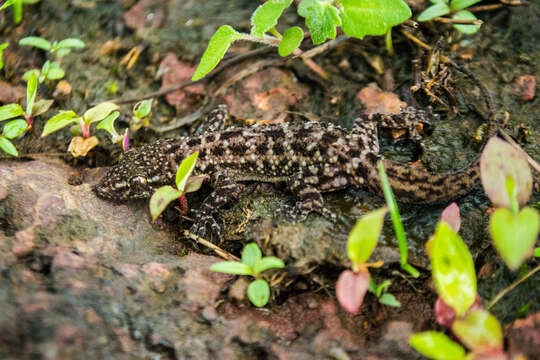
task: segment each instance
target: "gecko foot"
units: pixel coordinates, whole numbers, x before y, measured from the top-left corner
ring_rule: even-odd
[[[221,227],[216,221],[213,216],[209,215],[197,214],[195,217],[195,222],[191,227],[189,231],[194,234],[200,237],[204,238],[207,234],[207,229],[210,229],[213,234],[220,238],[221,234]]]

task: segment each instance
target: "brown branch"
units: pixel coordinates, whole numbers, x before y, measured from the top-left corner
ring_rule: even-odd
[[[460,19],[456,19],[441,17],[436,17],[432,19],[432,20],[444,23],[451,24],[461,24],[478,25],[482,25],[483,21],[478,19],[474,20]]]

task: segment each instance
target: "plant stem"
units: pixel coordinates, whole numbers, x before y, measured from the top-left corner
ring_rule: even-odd
[[[489,303],[486,307],[487,310],[491,309],[501,298],[520,284],[540,270],[540,264],[539,264],[522,277],[498,293]]]
[[[392,28],[390,27],[387,32],[386,35],[385,41],[386,47],[386,49],[389,55],[392,56],[394,55],[394,50],[392,41],[392,37],[391,32]]]

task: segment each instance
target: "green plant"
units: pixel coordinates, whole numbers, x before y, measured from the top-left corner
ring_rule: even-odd
[[[15,24],[19,24],[22,19],[23,10],[23,5],[30,4],[35,4],[39,2],[41,0],[7,0],[1,7],[0,5],[0,10],[2,10],[10,6],[12,6],[13,14],[13,19]]]
[[[76,38],[67,38],[60,41],[56,41],[52,42],[46,39],[39,37],[31,36],[29,37],[25,37],[19,40],[19,45],[24,46],[32,46],[44,50],[48,52],[57,59],[59,59],[70,53],[74,49],[82,49],[85,47],[85,43],[81,40]]]
[[[116,111],[107,116],[106,118],[100,121],[96,127],[96,129],[101,129],[107,131],[111,135],[111,139],[112,143],[120,144],[125,152],[129,149],[129,129],[125,129],[124,135],[119,135],[116,130],[114,126],[114,121],[119,117],[120,113]]]
[[[2,69],[4,64],[3,61],[3,53],[4,49],[8,47],[9,43],[5,42],[7,43],[4,43],[0,44],[0,70]]]
[[[270,286],[261,273],[269,269],[284,268],[284,262],[279,258],[272,256],[262,257],[262,252],[256,243],[250,243],[245,246],[242,252],[241,262],[237,261],[227,261],[214,264],[210,267],[211,271],[237,275],[246,275],[254,277],[256,279],[248,285],[246,292],[251,303],[258,307],[265,306],[268,302],[270,295]]]
[[[133,110],[133,114],[132,118],[130,122],[130,129],[134,132],[143,127],[148,127],[150,122],[152,106],[152,99],[148,99],[139,102],[134,106]]]
[[[298,14],[306,19],[306,25],[310,31],[312,42],[316,45],[336,37],[336,29],[339,25],[346,35],[362,39],[367,35],[389,35],[391,28],[403,22],[411,16],[411,11],[405,2],[401,0],[302,0],[298,6]],[[304,36],[302,29],[297,26],[288,29],[281,35],[276,28],[277,23],[283,12],[292,4],[292,0],[268,0],[257,8],[251,18],[251,30],[250,34],[238,32],[228,25],[221,26],[212,37],[192,78],[194,81],[202,78],[216,67],[225,54],[232,43],[238,40],[245,40],[262,43],[278,47],[278,52],[282,57],[296,52],[302,41]]]
[[[188,208],[185,196],[188,193],[198,191],[205,179],[210,177],[206,175],[190,176],[195,168],[196,161],[198,156],[198,152],[195,152],[183,160],[177,170],[176,177],[176,189],[169,185],[161,187],[153,194],[150,200],[150,211],[153,219],[155,220],[173,200],[179,199],[182,212],[187,213]]]
[[[64,70],[61,68],[59,63],[47,60],[43,65],[41,71],[37,69],[33,69],[28,71],[23,74],[23,78],[26,82],[32,74],[36,76],[39,82],[42,83],[46,80],[58,80],[63,78],[65,74]]]
[[[452,13],[452,19],[457,20],[477,20],[476,16],[471,11],[463,10],[483,0],[430,0],[433,4],[418,15],[417,21],[421,22],[428,21],[438,17]],[[479,29],[481,25],[467,24],[454,24],[453,27],[460,32],[467,34],[475,34]]]
[[[6,105],[0,107],[0,121],[11,120],[4,126],[2,135],[0,137],[0,148],[7,153],[14,156],[18,156],[18,152],[13,144],[10,140],[19,136],[33,127],[34,117],[41,115],[49,109],[54,100],[41,99],[36,102],[37,90],[37,79],[35,75],[31,75],[27,83],[26,102],[26,109],[24,110],[20,105],[15,103]],[[22,115],[24,119],[18,119]]]
[[[378,285],[370,278],[368,290],[375,295],[380,303],[386,305],[396,307],[400,307],[401,303],[396,299],[394,295],[386,291],[387,287],[392,283],[388,280],[387,280]]]

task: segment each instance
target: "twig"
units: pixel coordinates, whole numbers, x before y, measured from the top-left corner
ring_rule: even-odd
[[[433,47],[425,43],[421,40],[404,29],[400,29],[400,32],[407,38],[412,41],[420,47],[429,51],[432,51]],[[446,63],[450,61],[450,60],[447,56],[441,55],[440,58],[442,62]]]
[[[540,173],[540,164],[539,164],[532,158],[506,133],[503,129],[499,128],[498,130],[500,135],[509,143],[515,148],[521,152],[526,156],[527,160],[531,166],[536,172]]]
[[[540,264],[537,266],[522,277],[498,293],[489,303],[486,308],[488,310],[494,306],[501,298],[520,284],[540,270]]]
[[[441,17],[436,17],[432,19],[432,20],[444,23],[453,24],[465,24],[478,25],[482,25],[483,21],[478,19],[474,20],[464,19],[456,19]]]
[[[189,232],[188,230],[184,230],[184,236],[185,236],[203,245],[212,250],[218,255],[221,257],[226,260],[235,261],[239,261],[241,260],[237,257],[222,249],[208,241],[194,234]]]
[[[502,4],[492,4],[490,5],[484,5],[473,7],[467,8],[467,11],[474,12],[478,12],[495,10],[501,8],[505,6]]]

